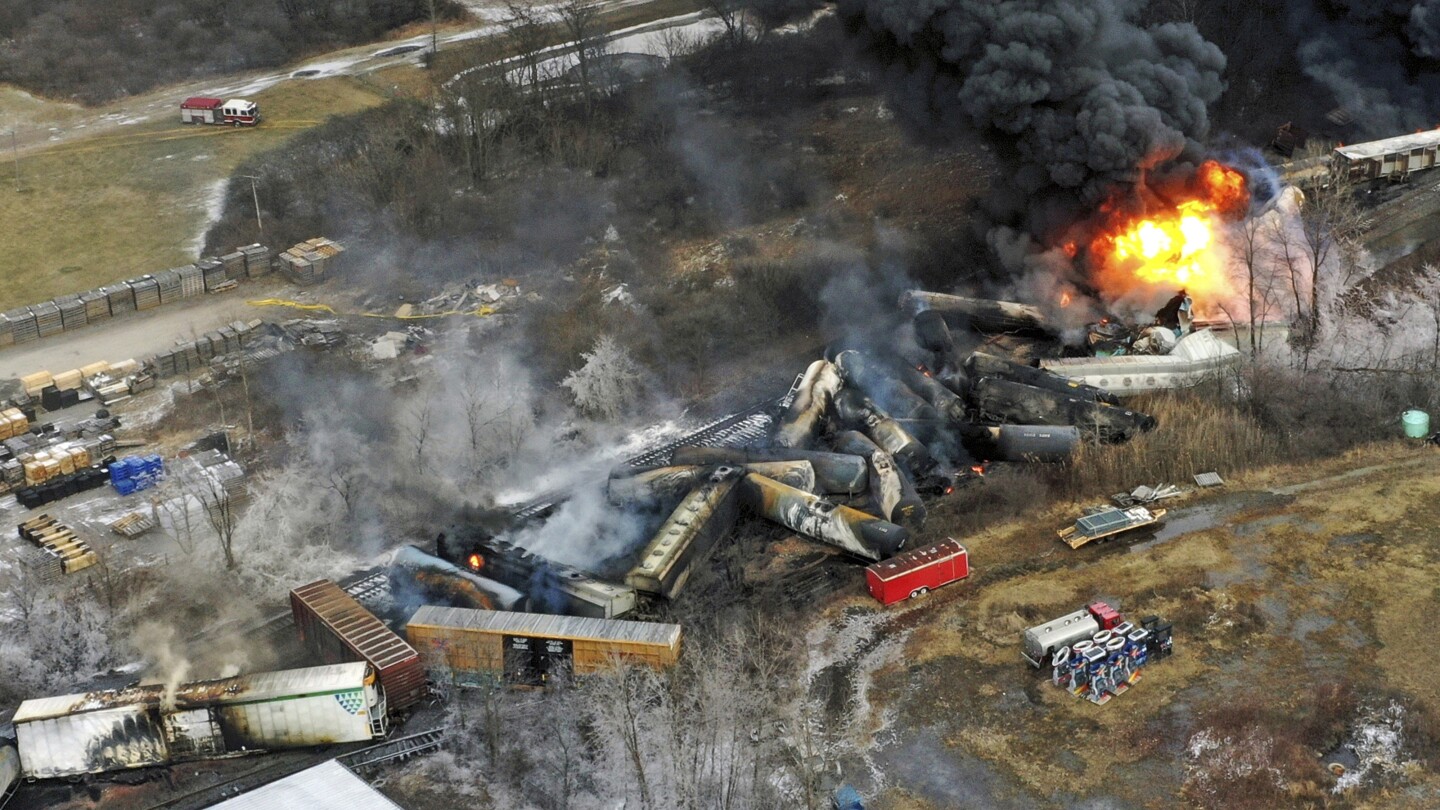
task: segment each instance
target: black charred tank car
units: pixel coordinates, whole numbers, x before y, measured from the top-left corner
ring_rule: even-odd
[[[603,618],[616,618],[633,611],[636,601],[635,590],[629,586],[604,581],[573,567],[548,560],[514,544],[497,538],[484,531],[467,531],[453,528],[436,539],[439,557],[523,593],[525,609],[530,612]]]

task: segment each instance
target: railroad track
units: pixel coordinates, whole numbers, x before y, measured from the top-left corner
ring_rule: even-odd
[[[789,392],[779,399],[762,401],[742,410],[717,419],[678,439],[647,449],[636,455],[626,459],[621,463],[633,467],[639,467],[668,464],[676,450],[683,447],[704,446],[739,448],[759,444],[769,438],[779,413],[793,401],[800,380],[799,376]],[[553,509],[567,497],[563,491],[548,493],[518,506],[511,513],[514,521],[518,524],[544,515]]]
[[[396,761],[402,761],[440,748],[444,743],[448,735],[448,727],[442,727],[390,740],[336,758],[340,763],[353,771],[369,768]]]
[[[373,568],[355,574],[340,583],[342,588],[367,608],[373,608],[375,603],[389,594],[388,574],[384,568]],[[273,616],[243,631],[242,635],[275,649],[290,641],[295,633],[294,616],[288,611]]]

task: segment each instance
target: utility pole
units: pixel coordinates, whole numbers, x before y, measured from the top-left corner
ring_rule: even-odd
[[[255,176],[247,176],[241,176],[242,177],[250,180],[252,188],[252,197],[254,201],[257,224],[257,228],[261,237],[263,237],[263,223],[261,219],[261,213],[256,182],[259,178]]]
[[[438,56],[438,32],[435,0],[429,0],[429,9],[432,29],[431,34],[432,43],[429,67],[433,72],[435,65],[435,61]]]

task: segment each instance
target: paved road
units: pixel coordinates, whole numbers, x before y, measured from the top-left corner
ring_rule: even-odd
[[[22,156],[79,138],[85,138],[148,121],[178,116],[178,99],[198,95],[228,98],[249,96],[286,81],[296,81],[346,75],[359,75],[403,64],[419,65],[423,52],[431,45],[431,35],[427,33],[407,38],[360,45],[311,58],[302,62],[268,70],[212,77],[157,89],[84,111],[58,126],[39,120],[17,126],[19,152]],[[500,22],[508,15],[502,4],[488,0],[462,0],[474,18],[460,27],[451,27],[438,35],[440,49],[462,45],[472,40],[497,35],[501,30]],[[607,12],[649,4],[655,0],[608,0],[602,4]]]

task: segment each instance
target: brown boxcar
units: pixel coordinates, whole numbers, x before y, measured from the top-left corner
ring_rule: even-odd
[[[418,702],[426,692],[426,676],[417,651],[335,583],[329,580],[320,580],[292,590],[290,595],[292,610],[302,643],[328,664],[358,661],[368,661],[375,669],[387,696],[390,712],[401,711]]]
[[[642,663],[661,669],[677,662],[682,634],[680,625],[605,619],[424,606],[420,607],[405,628],[410,641],[420,652],[427,668],[436,681],[475,684],[500,681],[520,685],[543,686],[553,677],[590,674],[620,661]]]

